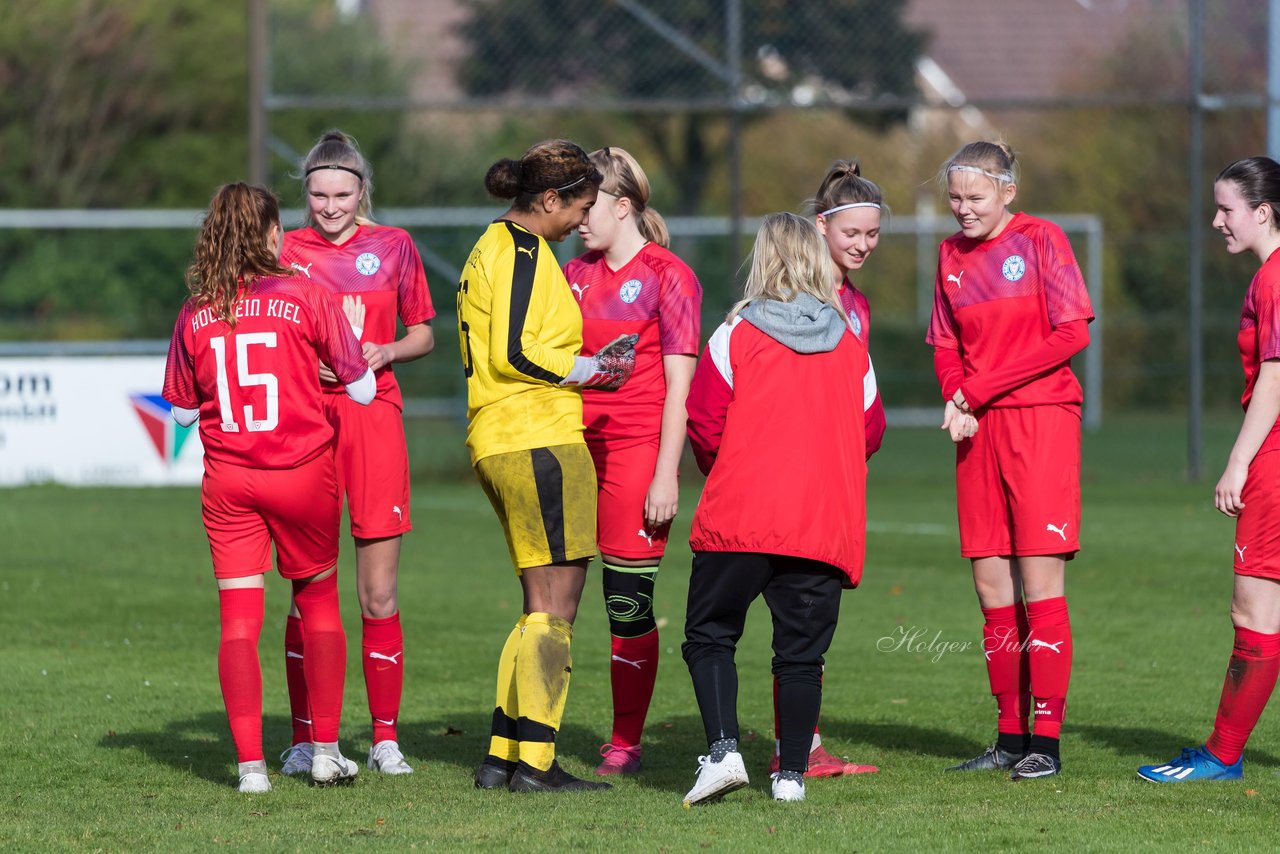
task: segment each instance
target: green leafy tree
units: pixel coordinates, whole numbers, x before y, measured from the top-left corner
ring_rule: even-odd
[[[561,100],[569,107],[580,98],[667,99],[684,103],[682,109],[630,116],[678,187],[680,213],[694,213],[703,199],[713,167],[725,156],[724,109],[699,103],[711,98],[728,99],[726,80],[711,67],[726,64],[725,4],[680,0],[642,4],[686,40],[692,50],[673,43],[627,9],[641,4],[584,0],[469,0],[470,16],[460,29],[471,50],[460,71],[460,83],[472,95]],[[742,79],[736,96],[749,108],[791,103],[844,106],[883,95],[915,95],[914,62],[923,49],[924,36],[902,22],[903,0],[835,0],[823,4],[764,0],[743,0]],[[904,112],[857,112],[859,120],[883,126],[906,118]]]

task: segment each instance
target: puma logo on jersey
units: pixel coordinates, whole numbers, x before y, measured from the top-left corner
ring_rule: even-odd
[[[1065,543],[1066,537],[1065,531],[1069,524],[1070,523],[1065,523],[1060,528],[1050,523],[1046,525],[1046,532],[1053,532],[1058,534]]]
[[[958,289],[962,287],[961,280],[965,272],[962,270],[959,275],[948,275],[946,279],[948,282],[952,282],[956,283]]]
[[[1244,551],[1247,549],[1247,546],[1241,546],[1235,543],[1234,549],[1238,556],[1241,563],[1243,564],[1245,561]]]
[[[390,656],[373,651],[368,653],[368,657],[372,659],[384,660],[394,664],[399,664],[398,659],[403,653],[402,651],[397,652]]]
[[[648,660],[640,660],[634,661],[628,660],[617,655],[612,655],[611,661],[617,662],[629,665],[639,670],[643,668],[640,666]]]
[[[1028,642],[1029,649],[1034,649],[1038,647],[1041,647],[1049,649],[1056,653],[1060,654],[1062,652],[1059,648],[1063,641],[1059,641],[1053,644],[1037,639],[1033,639]]]
[[[534,249],[525,247],[516,247],[516,252],[522,252],[528,255],[531,260],[534,260]]]
[[[306,275],[308,279],[312,278],[309,271],[315,262],[308,263],[305,267],[294,261],[290,266],[292,268],[302,272]]]
[[[403,516],[401,508],[397,505],[392,508],[393,512],[397,515],[399,521],[403,521]]]
[[[589,284],[585,285],[580,285],[576,282],[571,285],[571,289],[575,294],[580,303],[584,296],[585,292],[591,285]]]
[[[651,548],[653,545],[652,535],[643,528],[637,531],[637,536],[645,538]]]

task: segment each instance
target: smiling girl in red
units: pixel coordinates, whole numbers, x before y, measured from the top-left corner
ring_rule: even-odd
[[[992,691],[998,705],[998,739],[985,753],[948,770],[1009,770],[1014,781],[1060,773],[1059,738],[1071,668],[1072,638],[1065,596],[1065,564],[1079,550],[1080,498],[1079,485],[1082,389],[1070,367],[1070,359],[1088,344],[1092,308],[1082,275],[1062,229],[1044,220],[1008,210],[1017,192],[1013,152],[1004,144],[977,142],[962,147],[941,169],[950,207],[961,229],[940,246],[934,307],[927,340],[935,349],[935,367],[946,404],[943,425],[957,443],[956,483],[961,553],[972,561],[974,583],[985,620],[983,646]],[[1034,736],[1029,723],[1034,699]]]

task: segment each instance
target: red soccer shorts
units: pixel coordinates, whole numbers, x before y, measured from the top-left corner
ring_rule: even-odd
[[[1250,465],[1241,498],[1245,506],[1236,522],[1233,568],[1236,574],[1280,580],[1280,451],[1267,451],[1256,456]]]
[[[957,446],[957,502],[962,556],[969,557],[1071,554],[1079,550],[1081,430],[1079,409],[1065,406],[1046,405],[1016,408],[991,408],[980,414],[978,434]]]
[[[598,546],[601,554],[626,559],[660,559],[664,554],[670,530],[669,525],[657,530],[647,528],[644,517],[644,503],[654,473],[659,447],[658,438],[619,447],[617,443],[588,441],[598,480],[597,529]]]
[[[339,489],[346,497],[353,537],[371,539],[395,536],[411,531],[408,455],[401,412],[393,404],[378,398],[366,406],[355,403],[344,394],[326,394],[325,399],[326,416],[334,430]]]
[[[234,578],[261,574],[271,570],[271,544],[275,544],[278,570],[284,578],[307,578],[332,566],[337,562],[340,515],[340,502],[333,456],[328,449],[314,459],[293,469],[252,469],[205,458],[205,474],[202,484],[202,516],[209,539],[215,578]]]

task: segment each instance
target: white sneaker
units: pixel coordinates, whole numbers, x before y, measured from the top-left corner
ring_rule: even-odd
[[[772,798],[777,801],[805,801],[805,789],[803,781],[797,781],[781,778],[780,774],[774,772],[771,776],[772,784]]]
[[[303,742],[291,746],[279,756],[283,763],[281,770],[282,774],[289,776],[310,774],[314,754],[312,742]]]
[[[321,753],[317,753],[313,759],[310,771],[312,779],[316,784],[323,785],[334,784],[354,779],[358,773],[358,764],[346,758],[339,753],[336,757]]]
[[[261,793],[270,792],[272,788],[268,778],[265,761],[258,761],[239,763],[238,770],[238,790],[242,793]]]
[[[716,802],[726,794],[748,786],[749,780],[741,753],[735,751],[726,754],[720,762],[712,762],[709,756],[698,756],[699,769],[697,779],[693,788],[684,796],[683,805],[686,809],[692,805]]]
[[[413,773],[413,769],[406,761],[395,740],[383,740],[373,745],[370,751],[367,763],[368,768],[386,774],[397,775]]]

